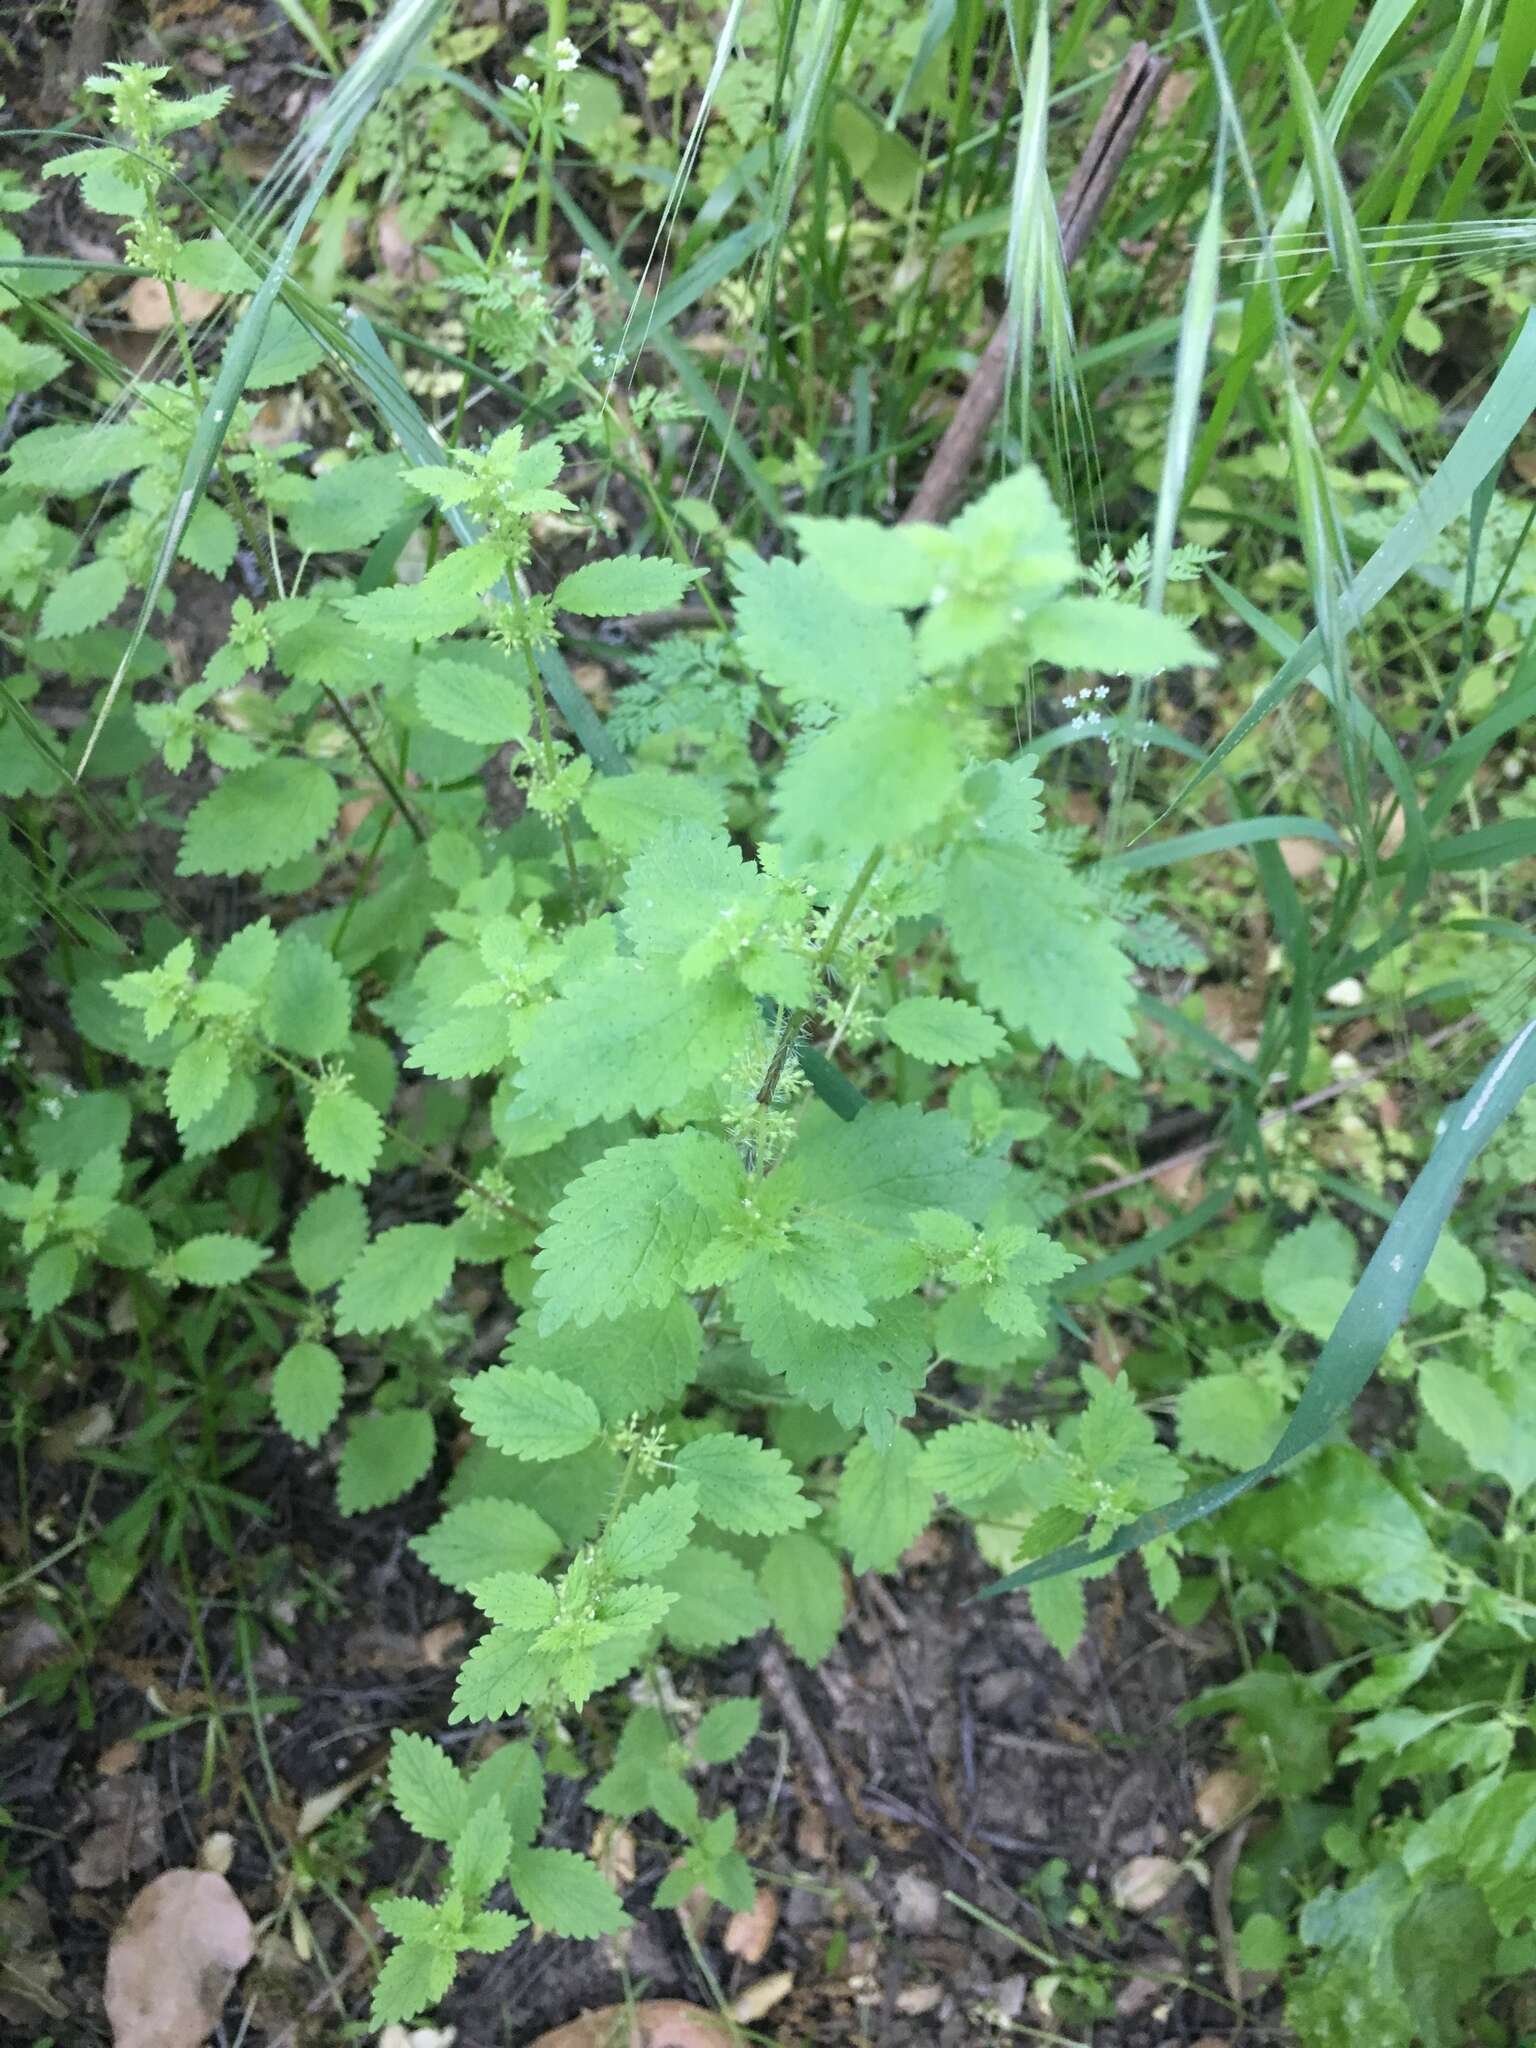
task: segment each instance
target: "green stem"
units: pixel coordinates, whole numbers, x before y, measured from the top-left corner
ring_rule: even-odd
[[[523,650],[533,697],[537,710],[546,779],[552,784],[557,771],[557,766],[546,692],[531,651],[525,643]],[[562,814],[557,821],[570,881],[573,903],[578,921],[584,923],[586,917],[574,847],[567,818]]]
[[[884,845],[877,845],[869,852],[817,954],[814,971],[819,977],[834,955],[852,917],[884,855]],[[803,1007],[786,1014],[772,1057],[755,1097],[758,1105],[767,1106],[772,1102],[794,1044],[810,1015],[810,1008]]]
[[[539,179],[536,197],[535,228],[535,256],[541,271],[547,259],[551,215],[555,146],[555,133],[551,111],[556,93],[560,91],[557,52],[558,44],[566,38],[568,11],[567,0],[549,0],[546,29],[539,142]]]

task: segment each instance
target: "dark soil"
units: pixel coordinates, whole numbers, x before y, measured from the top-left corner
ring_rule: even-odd
[[[675,1915],[645,1905],[676,1849],[655,1822],[636,1824],[627,1901],[637,1924],[621,1945],[522,1939],[505,1955],[466,1967],[440,2015],[464,2048],[522,2048],[550,2026],[634,1991],[713,2003],[710,1971],[727,1999],[780,1972],[790,1988],[758,2025],[772,2042],[912,2048],[999,2039],[1004,2018],[1061,2040],[1139,2048],[1196,2040],[1222,2013],[1193,1986],[1221,1987],[1206,1898],[1192,1875],[1148,1918],[1114,1910],[1113,1877],[1132,1856],[1186,1854],[1209,1726],[1178,1727],[1176,1709],[1218,1675],[1219,1638],[1175,1630],[1149,1608],[1134,1572],[1098,1597],[1087,1642],[1063,1665],[1017,1600],[973,1602],[990,1573],[956,1532],[926,1537],[898,1582],[858,1582],[840,1647],[817,1673],[785,1664],[801,1715],[765,1685],[758,1644],[672,1672],[685,1701],[753,1691],[764,1698],[763,1734],[708,1789],[738,1808],[744,1850],[780,1909],[771,1944],[750,1963],[726,1952],[721,1908],[696,1919],[696,1955]],[[366,2010],[373,1965],[359,1931],[373,1890],[429,1882],[432,1859],[380,1803],[381,1769],[392,1728],[445,1734],[454,1667],[470,1643],[468,1602],[431,1581],[406,1546],[433,1513],[430,1500],[344,1522],[322,1460],[273,1446],[236,1480],[268,1510],[230,1562],[211,1549],[193,1584],[208,1668],[194,1647],[180,1571],[149,1570],[96,1641],[73,1640],[63,1614],[50,1637],[13,1602],[0,1641],[15,1699],[0,1763],[0,1801],[13,1819],[8,1867],[32,1911],[33,1933],[6,1961],[45,1993],[31,2002],[0,1972],[0,2039],[91,2047],[110,2038],[100,1999],[107,1940],[135,1890],[159,1870],[227,1855],[229,1878],[258,1924],[259,1955],[230,1998],[222,2048],[332,2043]],[[58,1540],[74,1527],[90,1468],[78,1458],[34,1471],[26,1512]],[[590,1849],[593,1823],[578,1781],[552,1776],[544,1841]],[[615,1728],[601,1699],[571,1732],[583,1765],[602,1768]],[[492,1731],[455,1729],[447,1739],[461,1757],[480,1752]],[[17,1554],[18,1501],[0,1510],[0,1538]],[[316,1828],[310,1801],[340,1793],[335,1818]],[[1103,1907],[1082,1910],[1083,1883],[1096,1885]]]

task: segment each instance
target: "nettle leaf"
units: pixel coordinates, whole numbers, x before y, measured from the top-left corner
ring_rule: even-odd
[[[328,1347],[315,1341],[302,1341],[288,1348],[274,1371],[271,1392],[274,1412],[280,1427],[296,1441],[312,1446],[317,1445],[340,1413],[344,1391],[344,1372],[340,1361]]]
[[[923,1446],[923,1475],[929,1486],[961,1508],[978,1506],[1019,1475],[1028,1457],[1027,1442],[1019,1433],[987,1420],[980,1419],[944,1428],[927,1439]]]
[[[649,967],[634,958],[615,958],[537,1012],[517,1077],[521,1114],[543,1114],[572,1126],[594,1121],[617,1121],[631,1110],[647,1118],[681,1105],[691,1094],[717,1079],[755,1038],[757,1006],[746,989],[720,976],[688,984],[669,961]]]
[[[702,776],[677,774],[659,768],[642,766],[625,775],[612,775],[594,779],[582,794],[581,809],[596,836],[623,856],[637,853],[652,841],[665,824],[692,824],[708,830],[712,838],[721,833],[725,822],[725,797],[721,788]]]
[[[585,1392],[545,1370],[497,1365],[474,1377],[457,1379],[452,1385],[467,1423],[492,1447],[516,1458],[542,1462],[569,1456],[585,1448],[600,1432],[602,1425],[597,1407]]]
[[[902,526],[885,527],[866,517],[830,518],[798,514],[788,520],[805,557],[845,595],[867,605],[900,610],[914,609],[929,602],[937,577],[935,566],[921,544]]]
[[[917,689],[920,681],[911,631],[895,610],[851,596],[814,563],[792,563],[782,558],[766,562],[744,554],[736,560],[736,638],[744,658],[760,677],[793,704],[826,705],[845,713],[894,703]]]
[[[526,682],[498,650],[477,651],[466,647],[450,655],[438,655],[420,665],[416,685],[416,702],[423,718],[437,730],[474,744],[495,745],[524,740],[531,730],[532,711]]]
[[[699,1514],[722,1529],[740,1534],[773,1535],[800,1527],[817,1512],[801,1491],[799,1481],[786,1457],[755,1439],[730,1433],[700,1437],[680,1449],[674,1462],[679,1475],[696,1491]]]
[[[191,1041],[178,1053],[167,1075],[165,1086],[166,1106],[182,1133],[191,1125],[210,1112],[223,1096],[231,1077],[231,1061],[227,1045],[210,1033],[204,1033]]]
[[[544,1808],[544,1773],[539,1754],[531,1742],[506,1742],[475,1769],[469,1782],[472,1800],[494,1799],[506,1818],[514,1847],[523,1847],[534,1839],[542,1823]]]
[[[588,617],[622,617],[663,610],[678,604],[700,572],[666,559],[622,556],[587,563],[561,580],[552,596],[556,608]]]
[[[685,1484],[660,1487],[623,1510],[602,1538],[601,1555],[604,1562],[619,1578],[641,1580],[655,1577],[681,1553],[692,1531],[698,1508],[698,1496],[692,1487]]]
[[[367,1213],[361,1195],[351,1187],[332,1187],[313,1197],[302,1209],[290,1234],[288,1252],[290,1266],[301,1285],[314,1294],[338,1282],[362,1253],[368,1237]]]
[[[454,1842],[450,1862],[450,1882],[461,1895],[473,1901],[481,1901],[503,1877],[512,1851],[511,1833],[508,1821],[498,1802],[484,1801],[473,1805]]]
[[[351,552],[368,546],[413,504],[423,502],[405,481],[399,456],[373,454],[357,457],[324,470],[286,514],[287,533],[295,546],[306,552]]]
[[[338,1467],[337,1502],[341,1513],[351,1515],[388,1505],[413,1488],[429,1471],[435,1450],[435,1436],[431,1416],[423,1409],[383,1411],[362,1416],[352,1424]]]
[[[1284,1418],[1283,1402],[1277,1388],[1239,1373],[1213,1373],[1190,1381],[1177,1396],[1178,1447],[1185,1457],[1205,1457],[1236,1471],[1246,1471],[1262,1462],[1276,1445]]]
[[[954,719],[934,696],[857,713],[797,742],[777,778],[774,794],[774,834],[791,869],[838,857],[863,858],[875,847],[919,839],[943,818],[960,793],[962,774]]]
[[[535,1262],[541,1330],[551,1331],[570,1321],[583,1326],[645,1306],[662,1307],[681,1290],[692,1263],[714,1232],[716,1217],[735,1196],[741,1172],[738,1154],[723,1140],[698,1130],[634,1140],[612,1148],[583,1170],[554,1211]]]
[[[454,1233],[439,1225],[409,1224],[386,1230],[373,1240],[345,1276],[336,1303],[336,1330],[364,1334],[402,1327],[430,1309],[450,1286],[455,1264]]]
[[[442,638],[476,622],[484,613],[483,593],[502,576],[505,565],[499,550],[488,542],[459,548],[439,561],[415,584],[399,584],[340,600],[341,613],[364,631],[394,638],[422,641]]]
[[[177,556],[210,575],[221,578],[228,574],[238,548],[239,534],[235,521],[223,507],[205,497],[199,501],[186,525],[177,548]]]
[[[894,1570],[902,1554],[928,1524],[933,1508],[933,1491],[926,1474],[920,1442],[907,1431],[898,1431],[888,1448],[878,1449],[867,1440],[855,1445],[845,1461],[838,1498],[837,1523],[839,1538],[850,1551],[854,1572]]]
[[[360,1183],[368,1180],[384,1143],[385,1129],[382,1118],[371,1104],[351,1092],[328,1089],[317,1095],[304,1124],[304,1142],[312,1160],[324,1171],[343,1179]]]
[[[813,1666],[830,1654],[842,1626],[846,1596],[841,1564],[823,1544],[808,1534],[792,1530],[774,1539],[758,1571],[758,1585],[768,1605],[773,1624],[800,1662]]]
[[[455,1764],[437,1744],[421,1734],[397,1731],[392,1736],[389,1764],[389,1787],[391,1799],[399,1815],[414,1832],[428,1840],[449,1843],[461,1834],[470,1813],[470,1790]]]
[[[266,1248],[244,1237],[226,1233],[209,1233],[194,1237],[177,1248],[172,1256],[176,1277],[187,1284],[210,1287],[234,1285],[248,1278],[271,1254]]]
[[[587,1939],[620,1931],[631,1922],[612,1886],[591,1859],[569,1850],[526,1848],[513,1853],[508,1873],[515,1895],[532,1921],[549,1932],[571,1939]]]
[[[229,774],[192,811],[184,829],[177,864],[177,874],[233,876],[252,871],[261,872],[309,853],[334,827],[340,808],[340,795],[331,774],[317,762],[299,759],[273,759]]]
[[[128,591],[128,576],[124,565],[113,557],[100,557],[65,574],[56,584],[43,607],[37,626],[39,637],[46,638],[84,632],[104,621],[116,608]]]
[[[1199,645],[1187,626],[1174,617],[1103,597],[1063,596],[1029,613],[1026,631],[1030,658],[1064,668],[1080,668],[1103,674],[1147,677],[1185,666],[1213,667],[1213,657]]]
[[[838,1329],[821,1323],[794,1307],[766,1282],[750,1286],[739,1282],[731,1288],[731,1301],[753,1354],[764,1367],[783,1376],[792,1395],[812,1408],[828,1408],[845,1426],[866,1429],[874,1442],[889,1443],[895,1421],[915,1412],[915,1392],[924,1382],[933,1355],[923,1304],[906,1297],[879,1305],[869,1326]]]
[[[1233,1504],[1223,1525],[1241,1545],[1257,1544],[1276,1553],[1290,1568],[1314,1585],[1347,1588],[1378,1607],[1395,1611],[1443,1597],[1449,1567],[1428,1530],[1409,1502],[1367,1455],[1347,1443],[1321,1446],[1276,1487]]]
[[[760,1703],[752,1697],[720,1701],[703,1715],[693,1738],[694,1754],[704,1763],[723,1764],[736,1758],[758,1733],[761,1720]]]
[[[1336,1219],[1321,1214],[1278,1240],[1265,1259],[1262,1280],[1265,1303],[1280,1322],[1293,1323],[1321,1341],[1328,1339],[1351,1293],[1358,1264],[1358,1250],[1352,1234]]]
[[[661,1587],[676,1596],[663,1625],[665,1635],[679,1650],[696,1651],[724,1647],[758,1633],[770,1620],[769,1610],[750,1571],[729,1553],[692,1542],[659,1576]]]
[[[267,994],[266,1020],[275,1044],[305,1059],[319,1059],[344,1048],[351,1028],[352,988],[345,971],[325,948],[300,932],[285,932],[279,944]]]
[[[444,1949],[415,1939],[401,1943],[387,1957],[374,1984],[370,2008],[370,2024],[377,2028],[408,2022],[439,2003],[453,1983],[458,1961],[453,1949]]]
[[[571,1323],[552,1333],[542,1334],[531,1317],[520,1321],[503,1352],[504,1364],[538,1366],[587,1391],[606,1424],[618,1425],[631,1416],[654,1413],[680,1400],[694,1379],[701,1353],[702,1334],[698,1318],[689,1302],[677,1296],[660,1308],[646,1307],[583,1330]]]
[[[465,1591],[490,1576],[502,1571],[540,1572],[562,1548],[559,1536],[532,1508],[510,1500],[483,1498],[465,1501],[447,1511],[427,1532],[412,1539],[410,1547],[433,1574],[458,1591]]]
[[[1041,1047],[1054,1045],[1071,1058],[1097,1058],[1116,1072],[1133,1077],[1138,1070],[1130,1050],[1134,995],[1131,964],[1118,941],[1119,927],[1058,856],[1040,847],[971,840],[954,849],[945,871],[943,912],[961,969],[1011,1028],[1027,1031]]]
[[[885,1014],[885,1031],[896,1045],[916,1058],[936,1064],[964,1065],[994,1058],[1007,1043],[1003,1030],[986,1012],[969,1003],[949,997],[911,997],[898,1002]]]

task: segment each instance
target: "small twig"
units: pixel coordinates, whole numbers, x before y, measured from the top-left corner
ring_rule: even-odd
[[[759,1672],[764,1687],[774,1702],[782,1722],[795,1743],[822,1808],[846,1843],[861,1857],[877,1854],[877,1846],[858,1822],[826,1748],[797,1689],[782,1652],[771,1640],[760,1655]]]
[[[1160,1159],[1147,1166],[1092,1187],[1073,1200],[1074,1208],[1144,1183],[1170,1171],[1199,1163],[1222,1146],[1224,1139],[1216,1137]],[[1262,1131],[1293,1116],[1304,1113],[1386,1074],[1396,1062],[1395,1056],[1335,1082],[1288,1105],[1274,1109],[1259,1119],[1257,1128]],[[1465,1027],[1466,1019],[1442,1027],[1420,1042],[1423,1050],[1430,1050]]]
[[[1168,61],[1138,42],[1130,48],[1082,156],[1064,192],[1058,213],[1063,265],[1069,268],[1083,251],[1168,69]],[[1005,394],[1013,347],[1013,324],[1006,313],[999,322],[904,514],[901,522],[941,522],[963,486]]]

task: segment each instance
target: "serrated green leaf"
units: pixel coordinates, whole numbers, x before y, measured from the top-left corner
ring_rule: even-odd
[[[79,1254],[73,1246],[57,1244],[44,1248],[32,1261],[27,1272],[26,1297],[28,1311],[34,1320],[50,1313],[64,1302],[74,1289],[80,1266]]]
[[[451,1844],[459,1836],[470,1813],[469,1789],[456,1765],[436,1743],[420,1734],[398,1730],[392,1735],[389,1764],[389,1791],[398,1814],[414,1832],[428,1840]]]
[[[895,610],[850,595],[814,563],[791,563],[781,557],[767,562],[743,555],[736,563],[736,637],[744,658],[760,677],[795,705],[826,705],[845,713],[898,701],[918,688],[919,678],[911,631]]]
[[[867,1440],[856,1445],[845,1461],[838,1497],[837,1528],[839,1539],[850,1552],[854,1571],[893,1571],[902,1553],[926,1527],[932,1513],[933,1493],[925,1474],[919,1441],[908,1432],[898,1430],[888,1448],[878,1450]]]
[[[468,1500],[448,1510],[431,1529],[411,1540],[411,1549],[433,1574],[458,1591],[468,1591],[473,1585],[502,1571],[540,1572],[562,1548],[558,1534],[531,1508],[510,1500],[485,1498]]]
[[[104,621],[122,600],[129,586],[125,566],[114,557],[100,557],[61,576],[44,605],[36,628],[40,637],[45,638],[84,632]]]
[[[1327,1337],[1349,1297],[1357,1265],[1357,1253],[1353,1238],[1341,1222],[1326,1216],[1316,1216],[1305,1226],[1282,1237],[1269,1252],[1262,1269],[1265,1302],[1280,1321],[1293,1323],[1320,1340]]]
[[[287,531],[294,546],[306,552],[350,552],[369,546],[413,504],[423,501],[405,481],[399,455],[362,455],[325,469],[286,514]]]
[[[659,1487],[621,1512],[601,1540],[600,1553],[605,1565],[620,1578],[640,1580],[656,1577],[681,1553],[692,1531],[698,1508],[697,1495],[691,1486],[684,1484]]]
[[[699,573],[667,559],[621,556],[588,563],[563,578],[556,588],[553,600],[556,608],[588,617],[624,617],[667,609],[679,603]]]
[[[418,1941],[407,1941],[396,1947],[387,1957],[374,1984],[370,2009],[370,2024],[376,2028],[408,2022],[438,2004],[451,1986],[456,1973],[457,1959],[453,1952]]]
[[[544,1773],[537,1749],[529,1741],[503,1743],[473,1771],[470,1781],[471,1800],[495,1799],[506,1818],[514,1847],[522,1847],[534,1839],[542,1822],[544,1807]]]
[[[525,739],[531,728],[532,713],[526,681],[515,672],[506,656],[485,660],[467,650],[435,656],[421,664],[416,681],[416,702],[423,718],[438,731],[477,745],[497,745]]]
[[[754,1697],[723,1700],[707,1710],[700,1721],[693,1740],[694,1753],[704,1763],[723,1764],[736,1758],[759,1732],[762,1708]]]
[[[864,860],[876,847],[922,839],[944,816],[959,795],[962,777],[954,723],[936,697],[925,696],[889,707],[856,712],[818,733],[801,737],[778,774],[774,789],[774,837],[781,842],[790,869],[837,858]]]
[[[340,1361],[328,1347],[315,1341],[300,1341],[286,1351],[274,1371],[271,1392],[274,1412],[280,1427],[294,1440],[312,1446],[318,1444],[340,1412],[344,1391],[344,1372]]]
[[[743,1534],[774,1535],[800,1527],[817,1512],[801,1491],[798,1478],[782,1454],[749,1437],[733,1434],[702,1436],[683,1446],[674,1460],[676,1470],[697,1495],[698,1513],[721,1529]]]
[[[741,1169],[736,1152],[720,1138],[696,1130],[631,1141],[612,1148],[583,1170],[553,1212],[534,1265],[539,1270],[534,1292],[540,1307],[540,1328],[549,1332],[570,1321],[583,1326],[645,1306],[662,1307],[682,1289],[686,1273],[714,1230],[715,1205],[731,1200]]]
[[[509,1822],[498,1801],[484,1801],[473,1804],[454,1841],[450,1862],[450,1880],[457,1892],[471,1901],[481,1901],[504,1876],[513,1849]]]
[[[1283,1406],[1277,1389],[1239,1373],[1216,1373],[1193,1380],[1179,1392],[1177,1408],[1179,1447],[1183,1456],[1209,1458],[1236,1471],[1261,1463],[1273,1448],[1284,1422]]]
[[[454,1381],[454,1392],[467,1422],[491,1447],[517,1458],[541,1462],[569,1456],[585,1448],[601,1432],[601,1417],[590,1396],[577,1387],[539,1368],[498,1365],[472,1377]]]
[[[659,1576],[662,1587],[677,1597],[664,1622],[664,1635],[681,1650],[696,1651],[723,1647],[755,1634],[768,1623],[770,1613],[751,1573],[730,1554],[693,1541]]]
[[[837,1641],[845,1610],[845,1591],[841,1564],[821,1542],[803,1532],[790,1532],[774,1539],[759,1569],[758,1584],[768,1604],[774,1626],[797,1658],[811,1667],[825,1659]]]
[[[204,1032],[181,1049],[172,1064],[165,1082],[166,1105],[181,1132],[214,1109],[231,1080],[231,1062],[227,1045],[209,1032]]]
[[[339,813],[340,796],[332,776],[320,763],[299,759],[274,759],[229,774],[192,811],[184,829],[177,864],[178,876],[205,874],[228,876],[270,869],[310,852],[332,829]]]
[[[510,1882],[521,1906],[538,1926],[569,1939],[586,1939],[617,1932],[629,1924],[629,1917],[607,1879],[588,1858],[568,1850],[524,1848],[514,1852],[509,1869]]]
[[[343,1179],[361,1183],[369,1179],[384,1141],[384,1124],[376,1109],[358,1095],[328,1090],[317,1095],[304,1124],[304,1140],[310,1156],[322,1170]]]
[[[582,793],[582,811],[596,836],[621,855],[635,854],[651,842],[666,824],[692,824],[718,834],[725,823],[725,800],[719,787],[695,774],[684,775],[653,767],[639,767],[627,775],[594,779]]]
[[[1028,615],[1026,631],[1031,658],[1065,668],[1080,668],[1103,674],[1145,677],[1188,666],[1211,667],[1215,663],[1183,623],[1162,613],[1106,598],[1066,596],[1039,608]]]
[[[1058,856],[1044,848],[977,840],[956,847],[944,875],[944,915],[961,969],[1012,1029],[1027,1031],[1041,1047],[1054,1045],[1071,1058],[1097,1058],[1116,1072],[1132,1076],[1138,1071],[1130,1051],[1134,995],[1131,966],[1118,941],[1118,926]]]
[[[415,583],[398,584],[340,600],[339,610],[363,631],[393,638],[427,641],[442,638],[476,622],[484,614],[485,594],[504,572],[502,553],[491,543],[478,543],[457,549],[440,560]]]
[[[347,1516],[390,1504],[412,1489],[430,1469],[435,1449],[435,1435],[430,1414],[420,1408],[373,1413],[362,1416],[352,1424],[338,1465],[337,1500],[340,1511]]]
[[[344,1048],[351,1028],[352,988],[345,971],[326,949],[302,933],[286,932],[279,945],[267,993],[266,1017],[272,1038],[278,1046],[305,1059],[319,1059]]]
[[[289,1238],[288,1257],[295,1276],[310,1293],[318,1293],[337,1283],[361,1254],[367,1241],[369,1219],[360,1194],[352,1187],[330,1187],[311,1199],[299,1213]]]
[[[442,1225],[408,1224],[388,1229],[372,1241],[344,1277],[336,1305],[336,1330],[365,1334],[401,1327],[432,1307],[451,1284],[455,1262],[454,1234]]]
[[[1006,1043],[1005,1034],[993,1018],[970,1003],[947,997],[913,997],[900,1001],[887,1012],[884,1021],[886,1031],[894,1043],[914,1057],[937,1064],[965,1065],[993,1058]]]
[[[271,1254],[266,1248],[244,1237],[216,1232],[199,1235],[183,1243],[172,1255],[177,1279],[192,1285],[218,1287],[237,1284],[250,1276]]]
[[[178,558],[220,579],[228,574],[238,548],[239,534],[235,521],[223,507],[204,497],[196,506],[187,521],[178,546]]]
[[[1486,1278],[1482,1264],[1475,1254],[1448,1230],[1442,1232],[1425,1270],[1424,1284],[1447,1306],[1464,1311],[1471,1311],[1481,1306],[1486,1293]]]

